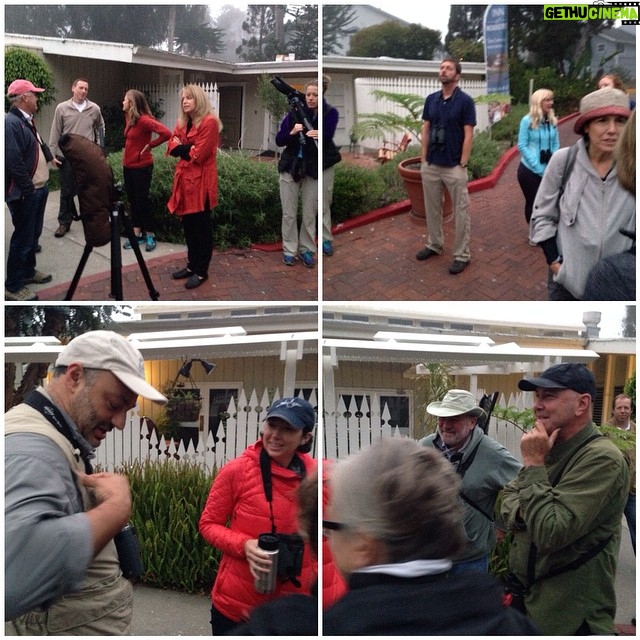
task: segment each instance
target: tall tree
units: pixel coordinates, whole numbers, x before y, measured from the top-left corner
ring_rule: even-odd
[[[478,42],[483,41],[483,21],[485,11],[488,5],[457,5],[451,5],[448,27],[448,31],[444,43],[446,51],[450,53],[450,45],[454,39],[459,39]]]
[[[298,59],[317,59],[317,41],[318,37],[317,22],[317,5],[249,5],[246,19],[242,27],[246,35],[235,52],[244,60],[253,62],[274,60],[277,54],[294,53]]]
[[[361,29],[352,36],[348,56],[374,57],[387,56],[394,58],[399,58],[419,60],[432,60],[434,56],[440,49],[441,32],[413,24],[406,26],[399,24],[391,19],[380,24]]]
[[[116,314],[131,315],[131,308],[120,306],[46,306],[30,305],[5,307],[5,335],[9,337],[32,336],[53,336],[66,343],[76,336],[87,331],[110,327],[114,321]],[[38,385],[47,374],[48,363],[31,363],[27,364],[17,385],[17,368],[15,363],[5,362],[5,411],[21,402],[26,394]]]
[[[69,4],[65,5],[10,5],[5,8],[5,28],[7,32],[126,43],[152,47],[162,47],[168,43],[169,49],[191,54],[202,55],[219,51],[223,45],[221,31],[212,26],[207,5],[138,5],[134,4],[82,5]]]
[[[318,58],[318,5],[293,6],[289,14],[293,16],[293,20],[288,25],[286,46],[288,51],[292,51],[296,55],[296,59],[307,60],[314,60]]]
[[[344,54],[340,40],[353,34],[358,30],[354,27],[349,27],[356,18],[355,10],[350,6],[346,5],[324,5],[322,10],[323,28],[323,55]]]
[[[623,337],[636,338],[636,305],[627,305],[622,325],[622,333]]]

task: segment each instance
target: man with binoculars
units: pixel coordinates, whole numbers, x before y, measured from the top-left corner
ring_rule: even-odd
[[[5,413],[5,635],[130,635],[133,600],[132,585],[122,574],[131,575],[118,542],[130,529],[126,524],[131,512],[131,494],[126,476],[113,473],[92,473],[91,462],[93,452],[113,428],[124,430],[127,412],[135,405],[139,395],[164,405],[166,398],[145,381],[143,356],[125,339],[112,331],[91,331],[74,338],[58,355],[49,384],[26,395],[24,402]]]
[[[458,88],[462,68],[459,61],[445,58],[440,65],[439,78],[443,89],[427,96],[422,116],[423,122],[421,137],[421,175],[425,202],[428,237],[426,246],[415,255],[418,260],[425,260],[443,253],[444,247],[443,224],[443,189],[447,189],[451,197],[455,221],[454,261],[449,268],[451,275],[459,274],[468,266],[470,259],[470,227],[467,166],[471,152],[476,117],[474,100]]]

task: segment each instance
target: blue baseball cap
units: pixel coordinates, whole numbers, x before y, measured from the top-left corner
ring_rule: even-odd
[[[307,431],[311,431],[315,425],[315,412],[313,406],[303,398],[292,397],[288,398],[284,398],[274,401],[268,410],[266,418],[278,417],[284,420],[293,427]]]

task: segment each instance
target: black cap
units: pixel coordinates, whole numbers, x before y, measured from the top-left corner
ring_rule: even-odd
[[[537,388],[549,388],[570,389],[582,394],[589,394],[594,400],[596,396],[596,388],[595,379],[591,371],[583,364],[566,363],[552,366],[543,372],[540,377],[520,380],[517,386],[524,391],[533,391]]]

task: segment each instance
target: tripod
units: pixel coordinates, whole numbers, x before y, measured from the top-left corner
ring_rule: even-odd
[[[120,201],[115,201],[112,206],[110,214],[111,238],[111,291],[109,297],[118,301],[123,300],[122,275],[122,259],[120,242],[119,221],[121,220],[148,289],[151,300],[158,300],[159,294],[152,282],[131,223],[124,209],[124,204]],[[64,299],[66,301],[72,300],[81,276],[90,255],[94,247],[90,244],[86,244],[81,258],[68,291]]]

